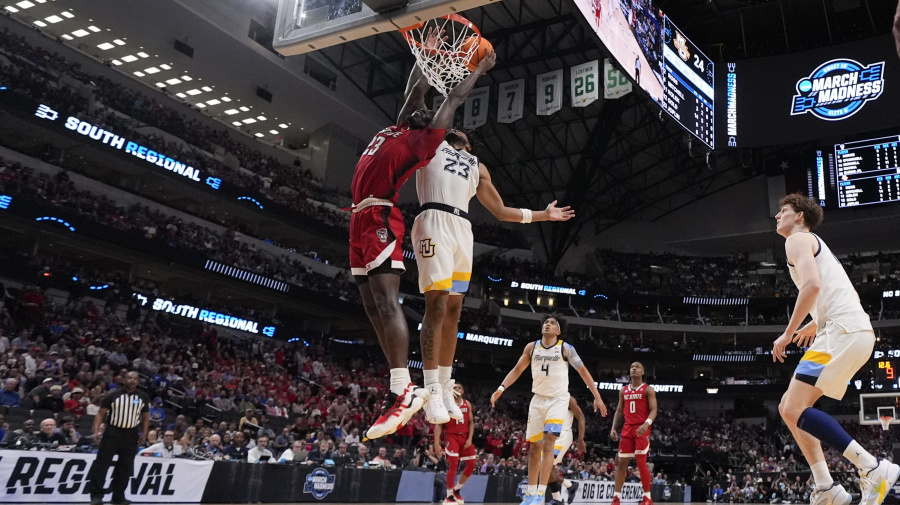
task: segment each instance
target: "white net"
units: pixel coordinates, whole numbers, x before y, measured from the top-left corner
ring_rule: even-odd
[[[477,27],[461,16],[452,14],[405,28],[401,31],[429,84],[444,96],[448,96],[450,90],[470,74],[469,64],[479,45],[481,37]],[[433,34],[432,41],[429,41],[429,34]]]

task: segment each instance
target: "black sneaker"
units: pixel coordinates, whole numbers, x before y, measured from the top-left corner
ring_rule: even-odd
[[[90,501],[90,505],[103,505],[103,501],[102,497],[92,497]]]
[[[567,493],[567,503],[572,504],[574,500],[576,495],[576,491],[578,490],[580,484],[576,481],[572,481],[572,485],[568,488]]]

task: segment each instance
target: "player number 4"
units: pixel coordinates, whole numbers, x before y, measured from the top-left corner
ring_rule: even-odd
[[[541,367],[541,372],[542,370],[545,374],[545,376],[549,376],[549,364],[543,364]]]

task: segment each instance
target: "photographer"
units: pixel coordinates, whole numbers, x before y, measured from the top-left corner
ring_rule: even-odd
[[[424,444],[420,443],[416,448],[416,453],[410,465],[410,469],[416,469],[432,471],[440,471],[441,467],[446,465],[440,465],[444,460],[437,458],[431,445],[426,443]]]

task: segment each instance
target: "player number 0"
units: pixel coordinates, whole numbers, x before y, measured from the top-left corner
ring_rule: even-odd
[[[630,402],[629,403],[629,412],[632,413],[636,413],[636,402],[632,401]]]

